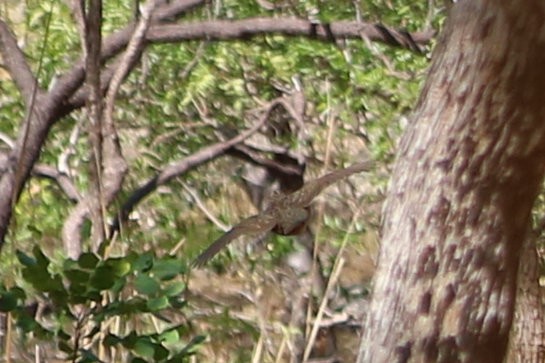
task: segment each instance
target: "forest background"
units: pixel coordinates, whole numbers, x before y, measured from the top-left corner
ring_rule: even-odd
[[[422,85],[435,40],[447,13],[446,4],[430,1],[196,1],[104,2],[100,18],[93,18],[93,1],[82,11],[77,1],[4,1],[1,10],[2,66],[0,70],[0,161],[5,168],[17,156],[8,193],[2,188],[2,236],[0,308],[4,313],[2,354],[8,359],[92,361],[177,361],[197,356],[199,361],[230,362],[292,361],[332,358],[354,361],[376,256],[381,207],[400,135],[409,121]],[[357,175],[327,190],[316,204],[317,215],[308,235],[298,238],[272,236],[257,243],[252,239],[240,240],[203,270],[190,270],[189,263],[208,244],[241,219],[258,211],[272,189],[291,190],[307,180],[366,158],[375,160],[373,172]],[[97,21],[103,33],[102,55],[91,50],[98,44]]]

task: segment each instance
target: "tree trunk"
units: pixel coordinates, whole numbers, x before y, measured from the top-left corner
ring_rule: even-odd
[[[545,362],[545,328],[543,324],[545,316],[543,309],[543,302],[541,288],[539,285],[539,265],[537,253],[535,247],[534,238],[528,238],[523,246],[519,267],[517,285],[515,312],[509,340],[508,353],[504,362],[507,363],[540,363]]]
[[[442,38],[436,49],[432,66],[413,119],[402,139],[385,207],[382,244],[370,312],[360,350],[359,362],[501,362],[504,358],[514,310],[516,281],[520,251],[529,229],[530,212],[543,177],[545,162],[545,71],[545,2],[538,0],[517,1],[461,0],[453,7]]]

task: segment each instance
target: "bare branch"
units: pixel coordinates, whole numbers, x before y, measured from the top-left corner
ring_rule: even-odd
[[[17,44],[17,41],[14,35],[4,21],[0,19],[0,50],[4,62],[8,70],[10,75],[20,91],[27,106],[31,103],[34,88],[37,82],[26,60],[22,51]]]
[[[214,225],[224,232],[226,232],[231,228],[222,222],[217,218],[214,215],[205,205],[199,196],[197,191],[193,188],[189,187],[187,184],[182,182],[182,186],[195,202],[197,206]]]
[[[172,21],[177,19],[183,14],[188,11],[196,7],[205,3],[205,0],[178,0],[176,1],[165,1],[165,4],[161,4],[154,13],[152,19],[153,22],[158,21]]]
[[[0,173],[0,247],[2,246],[7,232],[12,213],[13,206],[38,157],[51,126],[63,116],[74,110],[67,107],[67,102],[77,89],[81,87],[85,78],[85,62],[82,58],[71,71],[61,77],[51,92],[46,95],[38,94],[33,112],[29,114],[28,123],[32,123],[32,127],[23,127],[18,136],[15,149],[7,156]],[[6,24],[0,21],[1,50],[3,54],[8,50],[5,60],[11,62],[7,69],[15,73],[14,80],[24,85],[33,84],[29,79],[30,73],[23,68],[19,69],[24,62],[19,49],[15,48],[10,42],[13,38]],[[101,60],[102,62],[120,52],[129,41],[134,26],[130,25],[107,39],[104,46]],[[163,6],[160,13],[161,17],[153,18],[158,21],[174,18],[195,6],[204,2],[204,0],[179,0]],[[25,98],[32,99],[33,86],[29,87],[30,91],[25,87]],[[79,212],[86,213],[87,205],[82,205]]]
[[[142,52],[145,35],[150,23],[152,13],[155,6],[156,0],[151,0],[142,7],[141,17],[132,37],[128,44],[126,52],[123,55],[120,63],[113,75],[106,96],[106,117],[112,122],[112,116],[115,97],[123,80],[128,73],[132,64],[136,62]]]
[[[43,164],[34,165],[32,172],[33,175],[50,179],[55,181],[68,197],[73,201],[77,201],[80,197],[78,192],[72,181],[68,175],[53,167]],[[15,142],[7,135],[0,132],[0,140],[8,146],[8,148],[12,150],[15,146]],[[0,153],[0,170],[7,166],[8,157],[6,153]]]
[[[135,206],[139,203],[159,186],[165,184],[174,178],[182,175],[193,168],[203,164],[224,154],[227,150],[243,141],[259,130],[267,121],[271,112],[279,101],[276,100],[271,102],[268,108],[254,126],[242,133],[226,141],[222,141],[206,147],[191,155],[166,167],[157,175],[149,180],[144,184],[130,194],[128,198],[123,204],[113,224],[110,236],[111,238],[114,233],[118,231],[121,223],[127,220],[128,216]]]
[[[122,155],[118,137],[113,117],[115,98],[123,80],[140,57],[142,52],[145,33],[149,25],[156,0],[151,0],[142,7],[141,16],[125,52],[114,71],[106,95],[103,117],[100,124],[101,129],[100,160],[99,166],[100,170],[100,196],[102,211],[106,209],[121,189],[127,166],[126,162]],[[84,220],[89,217],[89,207],[93,208],[95,196],[91,194],[84,200],[80,201],[81,206],[76,207],[67,219],[63,229],[63,241],[70,256],[75,258],[79,253],[81,242],[80,228]],[[95,226],[99,221],[93,217],[93,228],[101,228],[102,224]],[[102,242],[101,238],[94,242]]]
[[[94,246],[98,246],[104,239],[106,231],[104,223],[105,211],[102,189],[102,172],[103,116],[104,105],[101,82],[102,13],[102,0],[89,0],[87,9],[82,6],[82,11],[84,19],[84,25],[86,84],[91,96],[87,107],[89,116],[88,133],[91,148],[89,165],[90,177],[90,190],[84,201],[79,204],[87,204],[89,208],[92,222],[92,241]],[[68,242],[77,246],[66,250],[80,249],[80,239],[72,238],[68,241],[64,240],[66,247]],[[68,255],[73,258],[77,258],[77,255]]]
[[[32,174],[36,176],[43,177],[50,179],[56,182],[61,189],[71,201],[76,202],[81,198],[77,189],[68,175],[51,166],[43,164],[36,164],[32,170]]]
[[[268,18],[254,18],[239,20],[216,20],[179,24],[155,25],[151,27],[147,37],[150,42],[157,42],[166,43],[200,39],[217,40],[244,39],[255,36],[274,33],[290,36],[304,36],[324,41],[333,41],[337,39],[366,37],[371,40],[381,42],[393,46],[406,48],[413,51],[421,52],[420,46],[428,44],[435,32],[431,31],[411,33],[394,29],[380,24],[372,24],[354,21],[340,21],[327,24],[317,24],[307,20],[295,18],[286,18],[282,19],[266,17]]]
[[[434,31],[417,32],[413,33],[398,30],[379,24],[371,24],[354,21],[341,21],[328,24],[315,24],[307,20],[292,18],[283,19],[273,18],[253,18],[249,19],[229,21],[223,20],[204,21],[182,24],[171,24],[167,25],[153,24],[146,34],[146,41],[154,43],[173,43],[185,40],[223,40],[240,39],[273,33],[281,34],[289,36],[305,36],[328,42],[343,38],[367,39],[384,43],[392,46],[403,47],[416,52],[421,52],[421,47],[428,44],[435,34]],[[132,27],[128,29],[124,29],[108,38],[103,48],[103,59],[107,60],[117,54],[127,43],[132,31]],[[67,113],[83,105],[88,96],[85,92],[78,92],[63,111]],[[70,75],[60,82],[68,83],[71,78],[77,79],[76,74],[80,71],[77,65]],[[105,77],[110,79],[112,75],[105,71]]]
[[[74,109],[66,109],[66,102],[78,89],[82,85],[85,78],[85,71],[84,60],[80,59],[70,71],[60,78],[55,87],[51,90],[50,95],[51,103],[60,106],[58,111],[62,116],[67,114]],[[104,62],[118,54],[125,48],[131,37],[134,32],[135,24],[133,23],[116,32],[105,39],[102,48],[101,61]],[[175,19],[184,13],[199,5],[203,4],[205,0],[179,0],[166,3],[159,7],[152,18],[152,22],[158,22]]]
[[[240,143],[235,145],[227,151],[227,153],[258,166],[264,167],[272,172],[272,174],[278,174],[293,178],[302,176],[300,168],[282,163],[263,156],[260,152],[243,143]]]
[[[0,141],[1,141],[7,145],[9,149],[13,149],[15,146],[15,141],[8,136],[7,134],[0,132]]]
[[[142,8],[140,20],[130,41],[125,52],[122,57],[118,66],[114,72],[107,92],[105,101],[106,105],[104,116],[104,169],[105,183],[104,187],[105,195],[105,201],[107,205],[114,199],[121,187],[127,169],[127,165],[122,155],[117,133],[113,119],[113,113],[115,98],[123,80],[140,57],[144,46],[145,35],[150,23],[153,11],[156,5],[156,0],[149,0]]]

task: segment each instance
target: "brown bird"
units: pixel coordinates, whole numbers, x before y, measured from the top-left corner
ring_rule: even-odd
[[[194,262],[194,266],[198,267],[204,265],[231,241],[236,238],[242,235],[253,235],[260,234],[271,231],[280,235],[295,235],[301,233],[308,222],[310,215],[310,205],[314,198],[324,189],[330,185],[357,172],[368,171],[372,165],[371,161],[362,162],[354,164],[344,169],[337,170],[304,184],[302,188],[296,191],[286,195],[282,194],[273,197],[268,207],[260,214],[247,218],[232,228],[209,246],[205,251],[200,254]]]

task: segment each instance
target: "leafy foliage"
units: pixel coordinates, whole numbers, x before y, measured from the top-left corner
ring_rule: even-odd
[[[158,257],[151,253],[130,253],[122,257],[101,258],[90,252],[82,254],[77,261],[66,259],[62,265],[52,269],[52,261],[35,245],[31,255],[18,251],[17,256],[20,263],[23,282],[20,286],[8,288],[0,285],[0,311],[11,313],[23,334],[32,333],[38,339],[46,341],[55,339],[59,350],[65,353],[68,359],[79,362],[99,362],[97,350],[99,345],[109,348],[124,347],[135,357],[132,361],[179,362],[191,355],[204,338],[198,335],[183,343],[189,332],[188,324],[173,324],[164,314],[173,309],[181,310],[187,306],[183,297],[187,286],[183,280],[188,268],[173,256]],[[138,333],[136,329],[129,329],[130,333],[124,336],[107,327],[115,319],[130,320],[147,314],[153,319],[159,319],[166,326],[155,333]],[[31,313],[27,305],[27,286],[31,287],[38,300],[43,302],[48,313],[41,317]],[[53,321],[53,327],[48,327],[44,321]],[[85,341],[96,341],[89,348]]]

